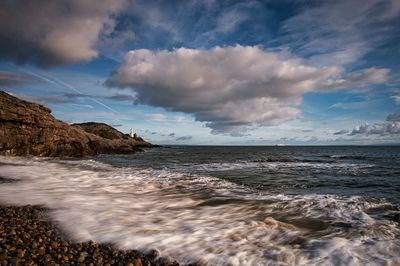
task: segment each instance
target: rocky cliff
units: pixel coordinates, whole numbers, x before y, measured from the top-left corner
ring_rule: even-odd
[[[126,154],[135,152],[141,147],[149,147],[154,146],[140,138],[132,138],[105,124],[95,123],[89,123],[70,125],[64,122],[55,119],[51,114],[51,110],[41,105],[21,100],[4,92],[0,92],[0,154],[21,155],[29,155],[59,157],[74,157],[89,156],[101,154]]]

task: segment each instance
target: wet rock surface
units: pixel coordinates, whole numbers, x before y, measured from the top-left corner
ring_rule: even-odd
[[[153,145],[139,138],[133,138],[129,137],[109,126],[104,124],[92,123],[91,129],[100,124],[101,134],[95,134],[100,131],[89,130],[88,127],[84,128],[78,125],[70,125],[54,118],[51,114],[51,110],[39,104],[28,102],[15,97],[4,92],[0,91],[0,154],[5,155],[5,154],[22,156],[28,155],[58,157],[75,157],[90,156],[102,154],[128,154],[137,151],[142,147],[151,147]],[[111,138],[104,138],[111,135],[116,137]]]
[[[160,251],[154,250],[146,254],[133,250],[121,250],[117,249],[110,244],[100,244],[92,242],[77,243],[67,238],[52,224],[45,220],[47,209],[35,206],[25,206],[21,207],[7,206],[0,206],[0,265],[115,265],[144,266],[161,265],[170,266],[179,265],[178,263],[166,258],[160,257]]]

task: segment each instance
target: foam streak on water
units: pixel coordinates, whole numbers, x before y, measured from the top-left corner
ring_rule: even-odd
[[[188,175],[169,170],[146,169],[135,167],[117,167],[94,161],[60,161],[34,158],[30,159],[0,157],[0,172],[2,177],[20,179],[14,183],[0,184],[0,202],[10,204],[41,204],[51,209],[51,218],[59,222],[64,230],[72,237],[80,241],[114,242],[118,247],[139,249],[158,248],[164,256],[169,256],[183,263],[201,261],[214,265],[338,265],[343,264],[368,265],[400,264],[400,225],[392,219],[385,219],[385,214],[389,217],[396,210],[396,206],[384,200],[367,200],[358,196],[349,197],[311,194],[292,196],[255,191],[214,177],[198,175]],[[379,217],[374,215],[373,210],[380,210]]]

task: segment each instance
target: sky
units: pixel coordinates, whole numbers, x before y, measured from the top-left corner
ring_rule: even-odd
[[[23,99],[40,103],[51,108],[55,117],[68,123],[96,121],[109,124],[126,134],[132,128],[145,139],[158,144],[199,145],[355,145],[400,144],[400,0],[262,0],[246,1],[188,0],[182,1],[128,0],[5,0],[0,2],[0,89]]]

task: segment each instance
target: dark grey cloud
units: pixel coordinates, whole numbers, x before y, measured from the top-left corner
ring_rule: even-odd
[[[157,135],[163,137],[175,138],[176,141],[180,141],[189,140],[193,137],[191,136],[186,136],[176,137],[176,133],[172,132],[168,134],[169,133],[162,133],[154,131],[146,130],[145,129],[145,133],[151,135]]]
[[[99,47],[100,51],[109,55],[114,56],[118,58],[122,57],[126,51],[125,46],[135,41],[136,37],[135,33],[131,29],[134,25],[126,25],[123,30],[117,30],[113,31],[110,35],[100,37]]]
[[[145,134],[146,133],[150,135],[155,135],[164,136],[166,135],[155,131],[145,130]]]
[[[53,95],[54,96],[48,95],[50,96],[36,96],[34,97],[35,101],[37,101],[45,104],[46,103],[56,103],[60,104],[65,103],[74,103],[75,101],[75,100],[71,98],[61,97],[63,96]]]
[[[394,114],[389,114],[386,119],[386,121],[396,122],[400,122],[400,114],[392,113]]]
[[[333,135],[341,135],[349,133],[349,131],[347,130],[339,130],[341,131],[334,132]]]
[[[91,97],[93,97],[86,94],[78,93],[65,93],[64,92],[63,97],[70,99],[74,99],[73,100],[81,98]]]
[[[135,102],[136,98],[135,97],[131,95],[119,94],[114,94],[114,95],[106,97],[104,97],[111,100],[120,101]]]
[[[91,105],[86,105],[78,104],[80,101],[80,99],[89,99],[93,101],[97,99],[102,100],[107,99],[105,100],[124,101],[130,101],[132,96],[128,95],[117,94],[110,96],[98,96],[86,94],[78,93],[65,93],[57,95],[32,95],[20,94],[16,95],[16,96],[26,100],[31,101],[42,104],[47,104],[51,103],[56,104],[67,104],[65,103],[74,104],[77,106],[93,108]],[[0,87],[1,85],[1,78],[0,79]],[[1,74],[0,72],[0,78]]]
[[[392,122],[390,123],[384,123],[386,122],[379,123],[375,123],[371,125],[367,124],[365,124],[354,127],[352,131],[348,134],[349,136],[362,135],[399,135],[400,133],[400,121],[393,121],[389,120],[387,120]],[[398,119],[396,118],[398,117],[389,115],[388,118],[391,119]]]
[[[106,0],[102,1],[92,0],[4,0],[0,2],[0,57],[23,63],[29,61],[45,66],[73,63],[92,59],[98,54],[97,47],[99,36],[103,34],[107,35],[111,33],[116,23],[114,15],[124,7],[125,0]]]
[[[194,137],[190,136],[182,136],[175,139],[177,141],[185,141],[190,140]]]
[[[169,110],[191,114],[195,117],[196,121],[205,122],[206,126],[212,129],[213,134],[224,134],[228,133],[234,136],[240,136],[249,128],[255,126],[270,126],[277,125],[294,118],[301,116],[300,106],[303,94],[311,92],[324,92],[386,82],[389,71],[385,69],[370,68],[355,72],[345,73],[343,68],[336,66],[320,68],[307,65],[301,59],[272,52],[267,52],[256,46],[243,46],[238,45],[231,47],[215,47],[209,50],[179,48],[172,51],[154,51],[143,49],[132,51],[125,56],[124,61],[107,82],[107,85],[123,88],[131,88],[135,93],[137,103],[163,107]]]
[[[348,134],[351,136],[359,134],[367,134],[369,126],[368,124],[364,124],[357,126],[353,128],[353,130]]]
[[[390,134],[388,135],[400,134],[400,123],[398,122],[394,122],[396,123],[377,123],[372,125],[368,132],[368,134],[372,135],[374,134],[379,135],[383,135]]]
[[[65,98],[65,101],[68,102],[73,102],[79,99],[84,98],[88,98],[103,99],[117,101],[121,101],[134,102],[136,98],[131,95],[120,94],[116,94],[109,96],[103,96],[93,95],[78,93],[65,93],[57,97],[64,98]]]
[[[0,86],[16,86],[30,84],[39,81],[39,79],[38,78],[27,74],[21,73],[12,72],[4,71],[0,71]]]
[[[58,104],[71,103],[77,103],[79,99],[84,98],[94,98],[93,96],[85,95],[87,94],[75,93],[63,93],[65,94],[55,95],[50,95],[38,96],[40,95],[32,96],[24,96],[25,98],[28,97],[33,101],[36,102],[43,104],[52,103]]]
[[[44,105],[48,104],[49,103],[73,103],[74,101],[70,99],[55,95],[40,96],[38,95],[31,95],[15,93],[9,93],[14,96],[22,99],[28,101],[38,103]]]

